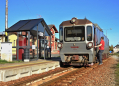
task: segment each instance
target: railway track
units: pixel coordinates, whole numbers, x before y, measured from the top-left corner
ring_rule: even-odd
[[[86,67],[85,69],[85,67],[77,68],[70,67],[66,68],[62,68],[59,70],[54,71],[50,73],[44,74],[30,79],[26,80],[16,83],[12,84],[14,85],[8,85],[11,86],[60,86],[62,85],[67,86],[74,82],[74,80],[75,80],[79,77],[80,77],[84,74],[88,72],[97,67],[98,64],[94,64],[94,65],[90,67]],[[102,61],[104,62],[108,59],[104,60]]]
[[[72,67],[68,67],[66,68],[57,68],[57,70],[53,71],[52,70],[49,74],[49,70],[48,72],[45,73],[47,74],[40,75],[39,77],[39,75],[30,79],[26,80],[20,82],[14,83],[11,85],[8,86],[27,86],[31,83],[35,82],[39,80],[43,80],[48,77],[52,77],[54,75],[58,73],[67,71],[71,69],[72,69]]]
[[[51,78],[51,76],[49,80],[48,77],[46,80],[42,81],[41,81],[35,84],[35,83],[32,85],[30,86],[68,86],[72,83],[78,78],[83,76],[83,74],[87,74],[85,73],[89,72],[94,69],[99,65],[97,63],[95,64],[94,65],[90,67],[86,67],[85,69],[85,67],[79,68],[75,68],[75,70],[69,71],[67,71],[61,74],[57,74],[57,75]],[[107,59],[103,61],[103,62],[107,61]],[[42,85],[41,83],[42,82]]]
[[[83,67],[79,69],[78,68],[75,70],[68,72],[66,72],[63,74],[56,75],[59,77],[49,80],[51,81],[48,81],[44,83],[38,85],[38,84],[36,85],[41,86],[60,86],[58,85],[63,86],[67,86],[72,83],[73,83],[73,81],[77,79],[77,78],[82,76],[84,74],[88,72],[98,66],[96,65],[98,64],[94,65],[93,67],[86,67],[88,68]],[[61,76],[60,77],[60,75],[61,75]]]

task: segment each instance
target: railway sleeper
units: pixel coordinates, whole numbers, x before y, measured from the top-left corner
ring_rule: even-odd
[[[72,83],[71,79],[70,81],[68,80],[63,80],[62,82],[67,83]]]
[[[69,80],[75,80],[77,78],[66,78]]]
[[[60,77],[61,79],[55,82],[60,82],[62,84],[59,84],[59,85],[64,86],[68,86],[67,82],[68,83],[72,82],[71,83],[75,80],[78,78],[76,77],[81,77],[82,76],[88,72],[92,70],[92,69],[97,67],[97,64],[94,65],[90,68],[84,68],[83,66],[83,68],[79,70],[75,70],[75,71],[65,75],[66,76],[62,76]],[[52,85],[58,86],[58,85],[58,83],[56,83]],[[74,80],[73,81],[73,79],[74,79]],[[64,84],[66,85],[63,85]]]
[[[66,83],[57,83],[57,85],[68,86],[68,84]],[[55,84],[54,86],[56,86]]]

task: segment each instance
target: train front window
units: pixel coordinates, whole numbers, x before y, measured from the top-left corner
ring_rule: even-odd
[[[65,27],[65,34],[64,39],[66,42],[73,41],[85,41],[85,27],[83,26],[74,26],[72,27]]]
[[[92,27],[91,26],[87,26],[87,41],[92,41]]]

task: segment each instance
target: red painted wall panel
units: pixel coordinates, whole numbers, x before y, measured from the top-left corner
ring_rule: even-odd
[[[23,38],[23,37],[19,37],[19,46],[25,46],[26,45],[26,38]],[[24,50],[23,49],[19,49],[19,60],[22,60],[22,54],[24,53]],[[16,58],[17,58],[17,50],[16,50]],[[16,42],[16,45],[17,45],[17,42]],[[16,41],[18,41],[16,40]]]

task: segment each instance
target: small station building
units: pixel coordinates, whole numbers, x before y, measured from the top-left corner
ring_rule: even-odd
[[[49,28],[47,24],[46,23],[43,18],[38,18],[40,19],[33,19],[25,20],[21,20],[16,23],[6,30],[7,34],[8,32],[8,37],[10,37],[9,35],[14,33],[15,34],[17,35],[17,39],[15,43],[15,39],[14,42],[15,44],[16,42],[16,46],[13,46],[11,47],[16,49],[16,59],[19,60],[23,59],[27,61],[34,60],[36,60],[42,57],[45,59],[47,56],[47,58],[51,58],[51,39],[52,33]],[[49,39],[49,42],[46,39],[48,35]],[[41,54],[43,51],[43,55]],[[49,43],[49,45],[47,44]]]

